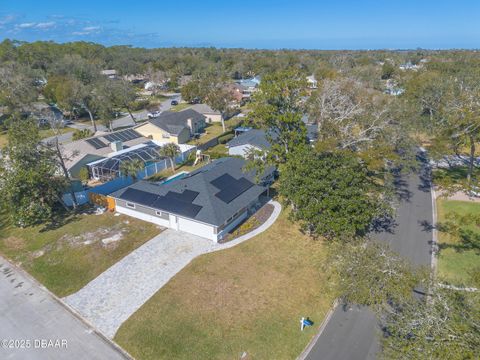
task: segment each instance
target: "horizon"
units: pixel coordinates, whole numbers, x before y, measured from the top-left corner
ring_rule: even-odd
[[[187,0],[180,6],[167,2],[150,4],[144,0],[131,4],[109,0],[100,3],[90,0],[78,4],[47,0],[39,4],[32,0],[3,4],[0,13],[0,40],[8,39],[31,42],[38,41],[52,41],[60,43],[80,41],[94,42],[107,46],[124,45],[147,48],[194,47],[237,48],[259,50],[417,50],[474,50],[480,48],[480,27],[475,19],[480,10],[480,4],[469,0],[452,3],[428,0],[417,5],[414,0],[407,0],[399,4],[386,4],[373,0],[366,0],[360,4],[352,0],[345,0],[338,4],[320,3],[310,4],[305,0],[295,2],[266,0],[258,4],[251,0],[247,0],[241,4],[226,4],[216,0],[206,0],[200,4],[191,0]]]

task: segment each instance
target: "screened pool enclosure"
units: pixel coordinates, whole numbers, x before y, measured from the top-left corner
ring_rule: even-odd
[[[144,144],[144,146],[133,149],[125,149],[110,157],[98,160],[94,162],[87,164],[88,169],[91,177],[95,179],[103,181],[112,179],[121,176],[120,169],[122,163],[125,162],[137,159],[142,161],[145,167],[165,159],[165,158],[159,155],[159,149],[162,147],[153,143]]]

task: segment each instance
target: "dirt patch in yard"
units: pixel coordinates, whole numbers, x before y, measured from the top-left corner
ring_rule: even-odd
[[[19,250],[24,248],[25,246],[25,241],[21,238],[20,238],[12,236],[5,238],[3,241],[6,247],[13,250]]]
[[[117,224],[107,228],[100,228],[94,231],[86,232],[76,236],[72,236],[71,234],[66,234],[61,237],[57,245],[61,247],[63,244],[67,244],[72,247],[76,247],[80,246],[91,245],[96,243],[100,243],[103,245],[108,245],[116,242],[122,239],[124,231],[121,224]]]

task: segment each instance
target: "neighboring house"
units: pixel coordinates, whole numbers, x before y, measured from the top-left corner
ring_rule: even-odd
[[[266,152],[271,148],[271,145],[267,139],[265,130],[256,129],[252,129],[242,133],[231,140],[226,144],[230,156],[241,156],[246,158],[251,150],[253,149],[261,151]],[[271,135],[275,138],[274,134]]]
[[[202,132],[206,124],[206,117],[198,112],[191,109],[187,109],[179,112],[174,112],[166,111],[161,113],[158,117],[152,119],[134,128],[137,132],[144,136],[160,142],[170,142],[178,144],[182,144],[188,142],[194,134]]]
[[[308,85],[309,88],[312,89],[316,89],[318,88],[318,84],[317,80],[316,80],[314,75],[309,75],[311,76],[307,76],[306,78]]]
[[[252,77],[254,78],[246,79],[242,79],[236,82],[238,84],[243,87],[243,93],[245,97],[249,97],[257,90],[260,83],[260,78],[258,77]]]
[[[126,174],[121,174],[122,163],[136,159],[143,161],[145,168],[139,171],[139,175],[148,176],[158,172],[170,166],[169,160],[159,155],[161,147],[166,143],[160,143],[154,140],[148,140],[147,142],[124,149],[108,154],[107,157],[90,162],[86,166],[89,172],[91,178],[98,180],[110,180]],[[188,144],[179,144],[180,152],[174,160],[176,164],[186,160],[190,152],[194,151],[196,147]]]
[[[216,110],[214,110],[209,106],[206,104],[196,104],[189,107],[189,109],[191,109],[205,116],[206,120],[207,123],[218,122],[222,122],[223,118],[223,116],[221,112]]]
[[[140,144],[151,141],[132,129],[127,129],[110,133],[106,133],[92,137],[67,143],[61,145],[62,153],[66,159],[65,163],[72,177],[78,177],[80,169],[90,163],[97,160],[103,159],[111,153],[119,151]]]
[[[246,88],[243,86],[237,83],[233,83],[225,85],[225,89],[230,92],[230,93],[232,97],[236,103],[241,103],[243,99],[244,100],[249,97],[249,95],[245,93]]]
[[[391,79],[388,79],[386,82],[386,90],[383,92],[390,95],[397,96],[402,94],[406,91],[402,88],[398,87],[398,86],[397,82]]]
[[[116,70],[112,69],[101,70],[101,74],[111,79],[115,79],[117,77],[117,73]]]
[[[180,179],[175,180],[167,184],[157,184],[145,181],[140,181],[128,187],[115,192],[109,196],[115,201],[115,211],[179,231],[182,231],[206,238],[217,242],[248,217],[260,202],[260,197],[267,192],[269,186],[273,180],[274,168],[270,168],[263,174],[257,186],[255,182],[255,172],[243,173],[245,160],[238,158],[220,158]]]
[[[406,62],[408,63],[401,64],[399,67],[399,69],[404,71],[408,70],[412,70],[416,71],[422,67],[421,65],[415,65],[410,62]]]
[[[245,158],[248,156],[252,149],[264,152],[264,154],[270,150],[271,145],[266,135],[266,130],[245,128],[236,128],[235,134],[239,133],[236,137],[229,141],[226,145],[227,146],[229,155],[234,156],[241,156]],[[310,143],[312,143],[316,141],[318,137],[318,128],[316,124],[308,123],[308,118],[304,117],[304,120],[307,132],[307,137]],[[271,133],[270,135],[272,139],[276,139],[277,137],[276,133]],[[243,131],[236,131],[240,129]]]

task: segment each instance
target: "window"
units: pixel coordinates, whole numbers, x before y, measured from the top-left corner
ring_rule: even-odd
[[[163,219],[167,219],[167,220],[169,219],[169,215],[168,213],[157,210],[155,212],[156,216],[157,216]]]
[[[126,206],[130,208],[135,209],[135,204],[130,202],[126,202]]]

